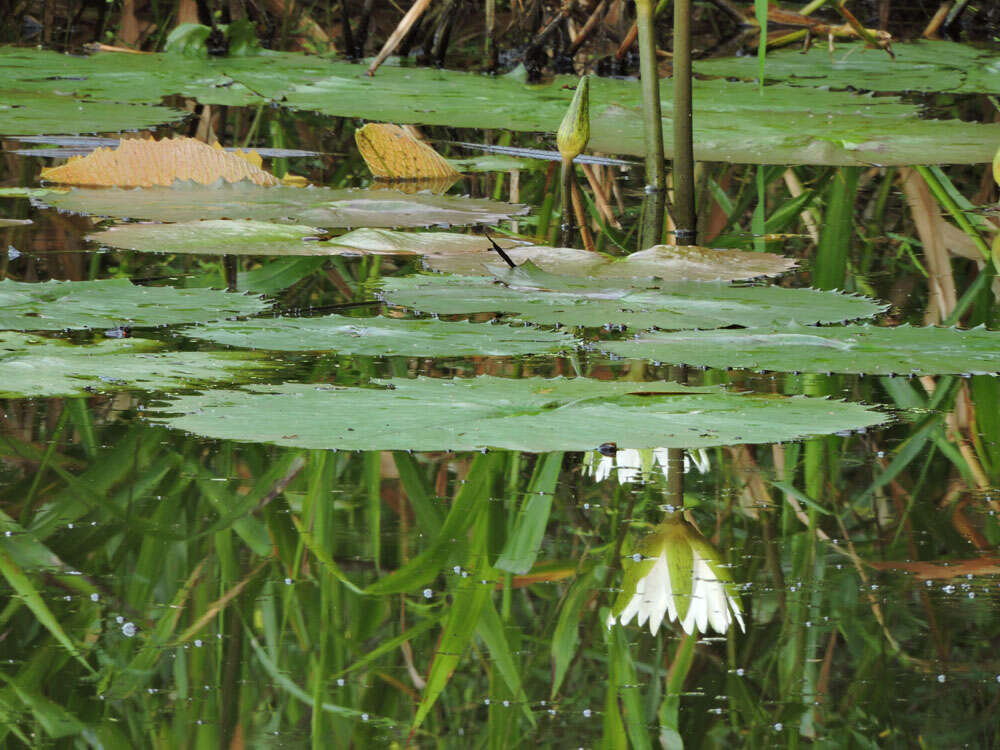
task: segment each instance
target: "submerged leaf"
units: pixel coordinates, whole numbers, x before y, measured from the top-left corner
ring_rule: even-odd
[[[739,330],[665,333],[661,332],[647,333],[630,340],[598,343],[599,348],[621,356],[700,366],[731,367],[785,371],[923,375],[1000,372],[1000,333],[980,328],[965,331],[952,328],[934,328],[855,326],[817,328],[795,325],[773,330]]]
[[[692,447],[779,441],[870,426],[884,421],[882,415],[861,405],[820,399],[730,393],[716,386],[696,388],[665,382],[638,383],[575,379],[512,379],[483,376],[472,379],[393,379],[365,388],[290,383],[239,390],[212,391],[173,398],[159,409],[159,423],[209,437],[318,449],[399,450],[470,450],[493,448],[539,452],[587,450],[611,441],[621,448]]]
[[[231,183],[246,180],[260,186],[274,186],[279,183],[278,179],[261,168],[259,155],[227,152],[218,144],[211,146],[191,138],[178,137],[158,141],[151,139],[124,139],[117,148],[100,147],[86,156],[72,158],[64,165],[43,169],[40,178],[58,183],[86,186],[150,187],[155,186],[169,186],[178,181],[191,181],[204,185],[210,185],[220,180]]]
[[[247,353],[225,352],[161,352],[162,344],[156,341],[131,339],[106,339],[91,344],[75,345],[64,341],[17,333],[0,332],[0,361],[4,374],[0,387],[0,398],[64,396],[129,389],[164,390],[190,387],[197,384],[232,381],[260,370],[267,364]]]
[[[395,190],[362,190],[315,187],[297,188],[283,186],[265,188],[245,182],[206,186],[187,183],[136,190],[107,189],[103,190],[80,188],[64,194],[46,196],[45,201],[50,206],[75,213],[170,222],[187,222],[211,219],[282,220],[326,228],[355,227],[407,227],[443,225],[492,224],[527,212],[528,206],[487,200],[425,194],[408,195]]]
[[[534,323],[588,326],[623,325],[635,328],[657,327],[667,329],[714,328],[732,325],[762,327],[797,321],[802,323],[835,322],[872,316],[886,307],[866,298],[825,291],[776,287],[738,287],[702,282],[672,282],[635,286],[611,280],[560,277],[521,267],[505,275],[497,275],[502,284],[487,278],[426,275],[383,279],[382,294],[387,303],[440,314],[466,314],[482,312],[497,312]]]
[[[269,303],[257,297],[209,289],[138,286],[124,278],[93,281],[52,281],[41,283],[30,283],[7,280],[0,281],[0,329],[21,330],[51,330],[101,328],[112,328],[118,326],[157,326],[170,324],[204,322],[236,316],[257,314],[268,309]]]
[[[429,145],[415,137],[398,125],[383,123],[369,123],[355,131],[355,139],[360,152],[368,167],[376,177],[389,180],[412,179],[448,180],[459,177],[459,173],[439,154]]]
[[[285,317],[214,323],[185,330],[185,335],[226,345],[248,348],[284,351],[311,351],[332,350],[340,353],[373,356],[425,356],[429,357],[466,356],[509,356],[538,353],[552,353],[575,348],[577,341],[568,334],[525,327],[432,320],[413,320],[384,317],[354,318],[336,315],[313,318],[293,318]]]

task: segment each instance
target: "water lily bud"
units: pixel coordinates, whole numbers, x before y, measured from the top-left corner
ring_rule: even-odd
[[[557,134],[557,144],[559,152],[565,161],[571,161],[582,153],[588,143],[590,135],[589,110],[589,76],[583,76],[578,85],[573,100],[562,121]]]
[[[641,628],[648,621],[651,634],[656,635],[663,620],[678,621],[685,633],[706,632],[709,627],[724,635],[735,620],[745,632],[745,627],[736,589],[728,570],[721,563],[717,552],[694,527],[683,520],[679,514],[674,514],[640,542],[634,556],[625,559],[625,574],[622,591],[617,598],[607,622],[609,629],[617,622],[626,626],[634,617]]]

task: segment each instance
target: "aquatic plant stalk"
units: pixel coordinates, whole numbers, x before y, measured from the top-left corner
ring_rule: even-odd
[[[690,20],[691,16],[691,0],[676,0],[674,7],[673,75],[674,89],[674,102],[673,125],[674,147],[673,169],[674,203],[673,217],[676,224],[676,245],[693,245],[696,241],[695,177],[694,173],[692,89],[691,40]]]

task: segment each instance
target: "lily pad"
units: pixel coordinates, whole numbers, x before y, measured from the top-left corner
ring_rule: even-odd
[[[316,240],[324,231],[318,228],[265,222],[220,220],[169,224],[126,224],[86,238],[104,246],[150,252],[251,255],[421,255],[427,269],[487,277],[503,264],[488,238],[478,235],[447,232],[406,232],[383,229],[359,229],[329,240]],[[796,260],[775,254],[698,247],[658,246],[621,258],[578,249],[537,246],[503,238],[494,239],[518,265],[529,262],[550,273],[584,275],[605,279],[661,278],[673,280],[713,281],[742,280],[785,273],[796,265]]]
[[[160,342],[132,339],[108,339],[89,344],[77,345],[64,341],[17,333],[0,332],[0,365],[4,374],[0,387],[0,398],[41,397],[63,396],[128,389],[167,390],[214,382],[231,382],[259,371],[266,364],[248,354],[221,352],[160,352]]]
[[[715,386],[696,388],[665,382],[642,383],[601,381],[590,379],[510,379],[484,376],[471,379],[446,380],[429,378],[385,380],[367,388],[290,383],[178,396],[159,408],[155,421],[203,436],[314,449],[397,450],[470,450],[493,448],[539,452],[589,450],[609,441],[622,448],[684,447],[693,448],[744,443],[764,443],[871,426],[884,420],[882,415],[861,405],[820,399],[732,393]]]
[[[313,318],[293,318],[285,317],[232,322],[219,322],[185,330],[185,335],[230,346],[281,351],[315,351],[330,350],[345,354],[376,356],[425,356],[430,357],[509,356],[539,353],[554,353],[575,348],[578,342],[568,334],[525,327],[480,323],[401,319],[386,317],[353,318],[337,315]]]
[[[15,95],[34,96],[52,91],[122,101],[159,101],[166,94],[183,94],[207,104],[243,104],[279,101],[286,106],[340,116],[406,123],[555,133],[572,96],[573,77],[559,75],[548,85],[529,85],[507,76],[490,77],[457,71],[383,66],[373,78],[365,75],[363,67],[304,54],[263,52],[257,55],[217,60],[191,60],[175,55],[96,55],[90,58],[73,58],[67,75],[67,57],[36,50],[0,48],[0,78]],[[1000,139],[1000,125],[922,119],[919,108],[893,97],[876,98],[845,91],[814,90],[805,98],[800,88],[783,84],[765,87],[762,93],[754,83],[699,79],[694,84],[695,157],[702,161],[852,165],[934,163],[988,163]],[[591,149],[607,153],[643,155],[643,130],[634,126],[640,119],[639,81],[596,79],[591,84]],[[666,156],[672,145],[670,86],[662,87]],[[970,79],[980,74],[971,66]],[[76,99],[63,97],[75,107]]]
[[[97,132],[118,132],[143,129],[179,121],[188,115],[184,112],[168,107],[107,101],[84,100],[41,92],[29,92],[7,91],[0,87],[0,135],[71,134]]]
[[[702,366],[775,370],[782,371],[931,375],[968,373],[975,374],[1000,372],[1000,333],[980,328],[965,330],[950,328],[917,328],[903,325],[896,327],[853,326],[822,328],[793,326],[772,330],[733,330],[692,333],[646,333],[632,340],[598,343],[599,348],[623,356]]]
[[[484,250],[491,245],[486,237],[443,232],[410,233],[379,229],[358,229],[330,240],[317,239],[325,231],[318,228],[266,222],[235,220],[209,220],[171,224],[129,224],[113,227],[104,232],[89,235],[87,239],[105,246],[147,252],[250,255],[301,256],[345,255],[410,255],[432,254],[447,257]],[[500,246],[509,247],[515,243],[499,239]]]
[[[543,270],[555,274],[585,275],[603,279],[631,279],[655,277],[672,280],[705,281],[731,281],[778,275],[795,268],[796,260],[775,254],[690,246],[659,245],[621,258],[577,249],[530,246],[512,246],[506,253],[518,265],[528,261]],[[470,275],[485,275],[499,262],[496,253],[487,246],[477,251],[447,252],[438,251],[426,254],[425,265],[430,269]]]
[[[486,278],[424,275],[384,279],[381,293],[386,302],[426,312],[453,314],[496,312],[533,323],[587,326],[623,325],[635,328],[703,329],[734,325],[761,327],[796,321],[804,323],[835,322],[873,316],[886,307],[866,298],[819,290],[775,287],[737,287],[704,282],[666,282],[640,287],[610,280],[558,277],[522,267],[495,280]]]
[[[30,283],[7,280],[0,281],[0,329],[17,330],[48,330],[156,326],[181,323],[206,322],[230,317],[257,314],[268,309],[269,303],[259,297],[200,288],[185,289],[133,285],[127,278],[95,281],[52,281],[40,283]]]
[[[202,186],[189,183],[178,183],[170,187],[155,187],[138,190],[104,189],[75,189],[63,194],[47,196],[45,202],[50,206],[76,213],[169,222],[186,222],[211,219],[280,220],[328,228],[361,227],[410,227],[440,225],[492,224],[527,212],[528,206],[488,200],[426,194],[407,194],[393,190],[359,190],[316,187],[300,188],[283,186],[265,187],[242,183]]]
[[[947,41],[920,40],[916,42],[893,45],[894,58],[890,58],[884,51],[868,48],[862,43],[837,44],[832,53],[825,45],[814,45],[806,54],[798,49],[779,50],[768,54],[765,68],[765,79],[799,85],[857,89],[884,92],[918,91],[964,93],[1000,93],[1000,56],[996,52]],[[754,79],[759,77],[759,65],[756,57],[719,58],[695,62],[695,69],[698,74]]]

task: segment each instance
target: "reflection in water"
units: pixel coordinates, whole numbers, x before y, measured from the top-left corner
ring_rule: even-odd
[[[617,622],[626,626],[635,616],[640,627],[648,620],[650,633],[655,636],[664,620],[679,622],[686,634],[707,633],[709,625],[720,634],[725,634],[735,620],[745,632],[742,611],[731,575],[719,559],[718,553],[705,539],[697,529],[681,517],[681,511],[670,510],[664,521],[638,543],[635,553],[625,561],[625,578],[623,587],[607,620],[609,629]]]
[[[663,448],[641,450],[633,449],[618,449],[607,443],[607,447],[602,446],[600,450],[585,453],[583,466],[585,474],[594,476],[595,481],[602,481],[611,475],[614,470],[620,484],[640,482],[648,478],[652,469],[657,465],[662,471],[665,479],[669,479],[669,449]],[[706,474],[710,469],[708,454],[704,449],[684,452],[684,473],[688,472],[692,465],[702,474]]]

